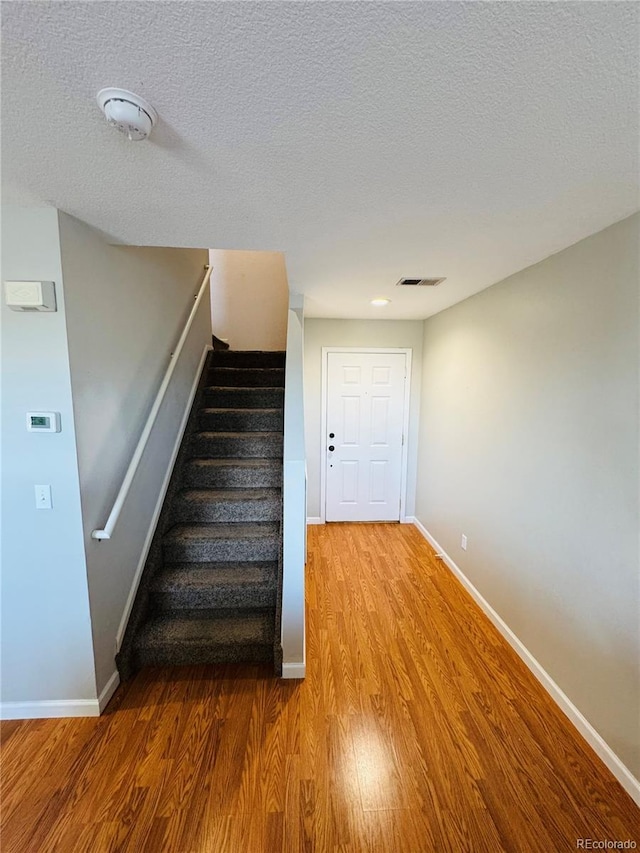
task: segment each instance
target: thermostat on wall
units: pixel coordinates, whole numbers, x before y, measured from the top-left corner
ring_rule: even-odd
[[[27,431],[40,432],[56,433],[61,431],[60,417],[60,413],[56,412],[29,412],[27,415]]]
[[[56,311],[55,283],[51,281],[5,281],[5,298],[6,304],[11,310],[24,312],[29,311],[52,312]]]

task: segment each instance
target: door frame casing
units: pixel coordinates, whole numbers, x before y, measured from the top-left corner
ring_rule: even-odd
[[[374,347],[334,346],[323,346],[321,360],[321,413],[320,472],[320,523],[326,523],[326,457],[328,373],[328,353],[404,354],[406,359],[405,364],[406,373],[404,389],[402,429],[403,437],[401,459],[400,505],[399,519],[400,523],[407,523],[406,508],[408,460],[408,443],[412,362],[412,348]]]

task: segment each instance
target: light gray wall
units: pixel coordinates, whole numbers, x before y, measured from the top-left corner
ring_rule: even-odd
[[[2,208],[2,279],[55,281],[58,310],[54,313],[19,313],[8,310],[2,301],[2,626],[2,702],[38,702],[44,700],[95,700],[97,695],[93,659],[74,426],[57,211],[53,209]],[[62,430],[59,434],[38,434],[26,432],[26,412],[31,410],[60,411]],[[34,484],[51,484],[53,510],[35,510]]]
[[[281,638],[283,654],[283,675],[288,675],[291,664],[297,664],[294,677],[301,677],[300,665],[305,665],[305,572],[306,550],[305,474],[304,404],[303,395],[304,379],[303,374],[304,352],[303,332],[304,328],[303,311],[292,307],[288,312],[288,327],[286,351],[286,372],[284,414],[283,481],[283,577]]]
[[[305,427],[308,481],[307,504],[307,517],[320,517],[320,470],[324,444],[321,439],[321,351],[323,346],[334,346],[412,348],[412,365],[410,411],[408,443],[408,471],[406,515],[413,515],[416,478],[421,382],[423,331],[423,321],[343,320],[306,318],[304,326]]]
[[[639,216],[633,216],[425,321],[422,406],[416,511],[418,518],[634,774],[640,777],[639,592],[638,518],[639,450],[638,413],[638,280]],[[462,533],[468,535],[468,551],[459,546]]]
[[[220,338],[228,341],[232,350],[247,350],[282,351],[286,348],[289,293],[284,255],[280,252],[225,250],[214,250],[209,252],[212,269],[211,282],[211,307],[213,332]]]
[[[211,332],[208,293],[203,300],[197,318],[175,372],[146,451],[112,538],[101,543],[91,539],[91,531],[105,524],[166,369],[204,275],[208,254],[202,250],[125,247],[109,245],[87,225],[61,212],[60,229],[63,273],[67,298],[66,311],[86,555],[98,691],[102,690],[115,670],[114,658],[116,637],[150,525],[203,348],[211,342]]]

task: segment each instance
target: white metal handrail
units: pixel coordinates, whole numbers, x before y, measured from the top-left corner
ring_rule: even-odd
[[[110,539],[129,491],[156,419],[170,381],[201,301],[208,285],[212,270],[211,265],[205,265],[206,270],[202,283],[196,296],[195,301],[175,349],[171,354],[169,364],[138,442],[110,514],[103,529],[92,530],[92,538],[98,540],[106,540]]]

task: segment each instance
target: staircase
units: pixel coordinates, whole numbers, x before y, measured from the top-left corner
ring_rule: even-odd
[[[282,480],[284,352],[237,352],[229,350],[210,352],[197,393],[117,663],[123,680],[142,666],[271,661],[278,675],[281,667],[279,608],[282,569]]]

